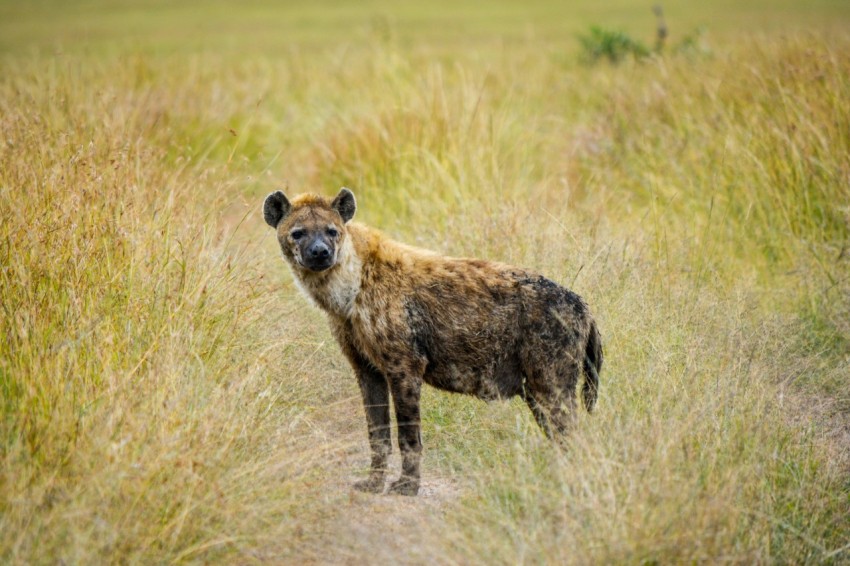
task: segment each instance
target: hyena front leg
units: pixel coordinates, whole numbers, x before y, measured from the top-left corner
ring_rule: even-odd
[[[363,400],[367,421],[369,441],[371,449],[371,465],[369,477],[354,484],[354,488],[364,492],[378,493],[383,492],[388,456],[391,451],[391,440],[388,385],[386,379],[379,371],[367,364],[363,364],[357,371],[357,377]]]
[[[420,481],[420,460],[422,449],[420,429],[420,396],[422,380],[421,372],[413,371],[390,376],[390,383],[397,420],[399,449],[402,457],[402,472],[400,478],[392,483],[388,493],[403,495],[414,496],[418,493]]]

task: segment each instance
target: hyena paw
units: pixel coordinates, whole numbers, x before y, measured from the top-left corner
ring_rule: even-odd
[[[402,477],[392,483],[388,491],[388,494],[411,496],[417,495],[419,488],[419,481],[411,478],[402,476]]]
[[[383,478],[371,477],[367,479],[358,481],[353,484],[354,489],[362,492],[373,493],[382,493],[384,486]]]

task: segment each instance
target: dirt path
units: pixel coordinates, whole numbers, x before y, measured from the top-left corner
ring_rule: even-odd
[[[365,494],[352,489],[351,484],[360,478],[351,473],[362,461],[363,454],[351,455],[340,461],[341,472],[330,487],[349,494],[338,514],[328,525],[330,532],[327,554],[323,557],[315,557],[319,562],[354,565],[382,563],[401,564],[423,564],[432,562],[428,546],[423,539],[423,530],[442,521],[449,505],[462,495],[462,487],[451,478],[435,476],[435,471],[424,469],[419,495],[415,497]],[[401,463],[395,458],[391,463],[390,480],[399,476]]]
[[[439,526],[450,504],[461,496],[461,488],[450,479],[439,477],[424,478],[418,497],[412,497],[366,494],[352,490],[351,485],[357,479],[346,471],[325,486],[329,498],[337,499],[334,514],[317,523],[313,532],[304,533],[298,548],[288,549],[299,564],[369,565],[374,564],[430,564],[434,561],[427,542],[432,538],[424,535]]]
[[[429,467],[427,455],[423,462],[422,481],[418,497],[363,493],[353,489],[351,485],[364,477],[368,467],[370,450],[359,398],[350,396],[336,401],[334,410],[323,410],[302,433],[307,440],[306,451],[312,441],[322,447],[321,463],[308,492],[304,493],[306,510],[310,511],[310,517],[294,518],[300,523],[295,540],[283,543],[283,547],[261,555],[274,561],[303,564],[431,564],[433,552],[426,541],[433,541],[436,532],[441,530],[446,514],[466,491],[461,478],[448,477],[442,470]],[[393,437],[393,452],[390,457],[387,485],[400,475],[401,459]],[[347,369],[339,363],[328,363],[326,373],[345,373]],[[330,398],[338,398],[339,392],[326,391]]]

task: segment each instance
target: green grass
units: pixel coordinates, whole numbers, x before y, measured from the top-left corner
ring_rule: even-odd
[[[241,3],[238,10],[224,0],[190,0],[183,2],[120,0],[100,0],[69,3],[47,0],[20,3],[0,1],[0,50],[17,53],[30,51],[51,52],[55,50],[90,53],[143,51],[157,54],[209,52],[225,53],[231,56],[260,55],[273,58],[297,44],[317,51],[370,38],[399,40],[409,48],[425,45],[447,48],[454,54],[470,45],[497,41],[560,40],[585,32],[592,23],[620,29],[647,43],[655,39],[655,17],[651,11],[652,3],[617,0],[602,3],[580,2],[568,6],[549,0],[488,2],[486,9],[472,0],[429,2],[374,0],[366,2],[340,2],[321,0],[307,4],[292,1],[256,0]],[[841,29],[850,15],[850,7],[838,0],[814,0],[805,4],[788,0],[749,0],[744,3],[726,0],[709,4],[692,0],[679,0],[663,4],[673,41],[690,33],[698,26],[706,26],[724,42],[749,31],[774,32],[801,29]]]
[[[655,28],[650,6],[633,3],[452,3],[286,4],[253,2],[236,11],[227,3],[45,2],[0,3],[0,561],[5,563],[178,562],[650,563],[733,562],[841,563],[850,560],[850,492],[847,429],[850,412],[850,104],[850,8],[839,2],[753,2],[718,5],[683,2],[664,5],[672,46],[705,25],[700,48],[611,65],[581,63],[579,36],[596,24],[651,44]],[[297,294],[259,211],[264,194],[281,187],[333,194],[344,184],[358,194],[358,217],[407,242],[458,255],[474,255],[535,268],[586,296],[601,324],[607,353],[597,412],[581,419],[565,452],[553,450],[520,402],[490,404],[428,390],[423,401],[425,495],[414,502],[352,493],[348,484],[369,465],[364,420],[354,379],[319,314]]]

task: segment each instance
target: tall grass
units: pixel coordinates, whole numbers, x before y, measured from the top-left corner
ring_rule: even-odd
[[[169,159],[169,132],[152,133],[167,95],[137,83],[133,72],[116,75],[130,84],[112,84],[116,67],[84,72],[84,83],[73,65],[54,65],[43,71],[22,71],[3,89],[2,222],[2,394],[2,555],[5,561],[145,561],[213,556],[223,547],[239,548],[243,538],[283,537],[291,526],[293,494],[308,489],[296,483],[311,461],[310,451],[292,450],[292,458],[279,458],[277,450],[286,450],[301,411],[270,369],[293,344],[305,341],[282,328],[268,303],[274,294],[258,266],[256,244],[233,241],[235,221],[221,218],[235,195],[216,167],[179,156]],[[271,325],[279,329],[273,342],[258,340],[254,329]],[[264,501],[261,515],[249,509],[258,498]],[[262,524],[273,525],[272,532],[256,535]]]
[[[839,562],[848,560],[847,384],[850,307],[850,146],[850,36],[747,35],[704,54],[685,54],[611,66],[582,66],[567,40],[531,36],[510,43],[492,35],[447,49],[437,41],[405,42],[388,21],[386,32],[312,49],[297,45],[246,60],[209,47],[188,56],[108,53],[6,55],[0,64],[0,294],[3,312],[0,322],[0,559],[4,562],[317,562],[566,563],[735,561],[740,562]],[[347,485],[369,461],[357,386],[318,313],[296,294],[258,212],[262,195],[278,186],[331,193],[344,183],[358,194],[358,217],[406,241],[457,255],[475,255],[536,268],[587,297],[604,330],[606,361],[597,414],[583,417],[567,451],[553,450],[519,402],[490,404],[428,390],[423,401],[425,496],[413,501],[351,493]]]

